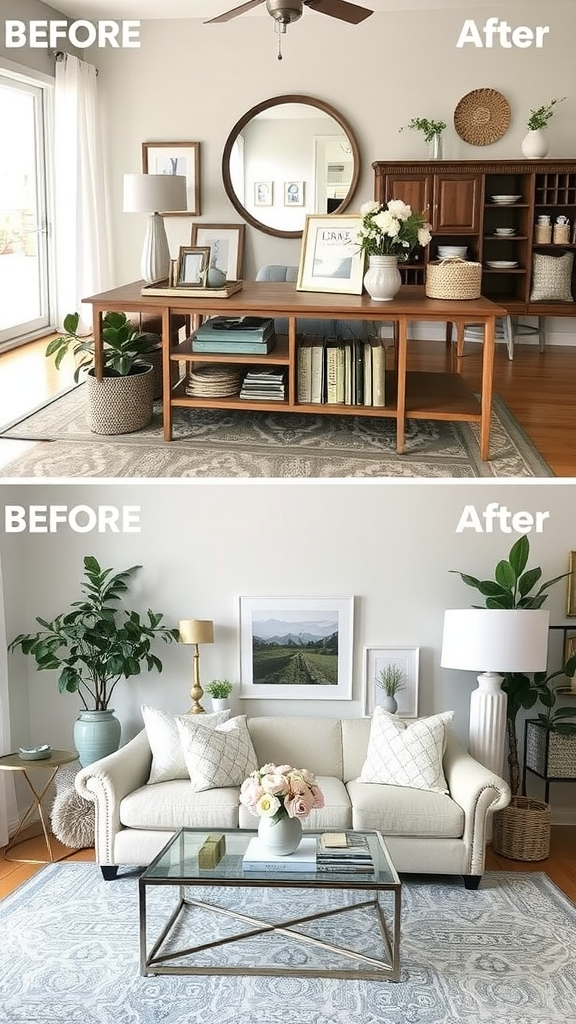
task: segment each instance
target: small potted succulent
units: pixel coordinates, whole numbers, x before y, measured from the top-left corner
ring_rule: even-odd
[[[209,682],[205,687],[205,691],[211,698],[214,711],[226,710],[229,706],[229,698],[233,690],[233,686],[227,679],[216,679]]]
[[[380,705],[387,711],[393,714],[397,711],[398,707],[396,696],[397,693],[405,689],[405,674],[401,667],[392,662],[386,665],[378,674],[376,678],[376,685],[383,690],[383,695],[380,701]]]

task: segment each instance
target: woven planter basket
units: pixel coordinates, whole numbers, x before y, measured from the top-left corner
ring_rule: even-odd
[[[512,797],[510,804],[505,808],[495,813],[493,819],[493,836],[492,845],[494,852],[510,859],[522,861],[537,861],[546,859],[549,855],[551,827],[551,809],[549,804],[519,796]]]
[[[96,434],[109,435],[123,434],[140,430],[151,421],[153,410],[153,370],[151,365],[141,364],[137,371],[127,376],[104,377],[101,382],[96,381],[93,369],[87,374],[88,400],[88,425],[90,430]]]
[[[481,294],[481,287],[482,267],[480,263],[467,261],[457,257],[443,260],[429,262],[427,266],[425,291],[427,296],[431,298],[451,300],[462,300],[479,298]]]

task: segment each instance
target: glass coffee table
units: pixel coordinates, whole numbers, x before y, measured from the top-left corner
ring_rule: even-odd
[[[335,868],[320,870],[317,863],[305,870],[243,869],[243,857],[255,832],[246,830],[204,830],[184,828],[177,832],[139,878],[140,969],[143,975],[175,974],[299,976],[398,981],[402,886],[381,834],[375,830],[350,833],[365,838],[373,862],[370,870],[354,871]],[[223,837],[225,851],[213,868],[198,866],[211,838]],[[235,943],[245,944],[237,963],[220,949]],[[264,963],[261,958],[270,952],[270,946],[252,941],[271,935],[272,954]],[[346,915],[357,915],[347,934]],[[321,832],[304,831],[304,837],[315,837],[318,843]],[[309,946],[306,956],[300,944]],[[274,949],[276,939],[282,943]]]

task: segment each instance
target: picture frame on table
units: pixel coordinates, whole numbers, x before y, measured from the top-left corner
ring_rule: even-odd
[[[239,610],[241,667],[240,698],[311,700],[352,700],[353,624],[354,597],[298,598],[241,597]]]
[[[192,225],[191,246],[208,246],[210,250],[209,267],[218,269],[225,274],[228,281],[238,281],[242,279],[242,271],[244,250],[245,224],[211,224],[196,223]]]
[[[253,205],[260,207],[273,205],[273,199],[274,189],[272,181],[258,181],[254,183],[254,190]]]
[[[419,647],[405,646],[383,646],[375,647],[369,646],[364,649],[364,715],[371,716],[376,706],[384,706],[383,698],[385,694],[383,689],[377,682],[380,672],[388,666],[397,665],[403,673],[403,687],[394,695],[398,705],[396,715],[403,718],[416,718],[418,714],[419,666]]]
[[[571,551],[569,554],[569,572],[568,581],[567,617],[576,617],[576,551]]]
[[[284,183],[284,206],[304,206],[304,181],[288,181]]]
[[[362,294],[365,259],[357,240],[357,232],[361,225],[360,215],[326,215],[308,214],[306,219],[302,243],[297,285],[297,290],[354,294],[358,295]]]
[[[187,207],[184,211],[170,211],[164,216],[199,216],[201,211],[200,172],[200,142],[143,142],[142,147],[142,168],[144,174],[177,174],[186,176]]]
[[[209,266],[210,250],[209,246],[180,246],[177,267],[177,287],[203,288],[207,286],[207,279]]]

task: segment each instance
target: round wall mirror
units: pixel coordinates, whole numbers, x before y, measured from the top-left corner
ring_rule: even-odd
[[[357,185],[360,170],[358,146],[349,125],[337,111],[322,101],[299,95],[285,95],[266,100],[249,110],[234,126],[225,144],[222,163],[223,184],[228,197],[243,219],[263,232],[280,237],[294,238],[302,234],[307,214],[341,213],[350,203]]]

